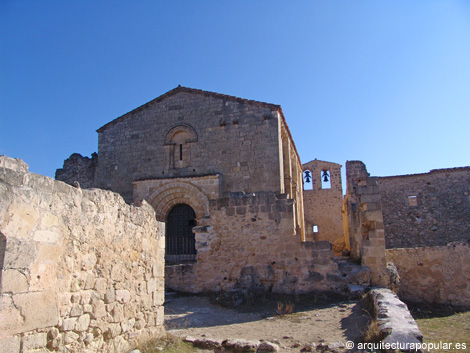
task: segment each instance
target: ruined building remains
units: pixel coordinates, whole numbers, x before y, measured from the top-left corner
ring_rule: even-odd
[[[318,161],[302,166],[296,148],[280,106],[216,93],[187,88],[180,86],[112,121],[98,129],[98,154],[91,159],[74,154],[64,164],[64,168],[57,171],[56,178],[69,183],[73,182],[118,192],[130,203],[144,199],[154,207],[158,221],[166,222],[166,285],[174,289],[192,292],[229,290],[240,286],[278,292],[305,292],[315,290],[344,290],[345,284],[334,261],[330,243],[341,236],[341,188],[340,165]],[[303,193],[303,170],[310,167],[315,183],[320,181],[320,174],[323,170],[331,181],[329,190],[312,190],[314,196],[307,198],[309,209],[305,214]],[[328,199],[328,194],[336,197],[336,209]],[[325,214],[319,215],[317,206],[323,207]],[[320,230],[316,235],[313,226]]]
[[[439,303],[470,307],[470,263],[467,259],[470,255],[470,167],[433,170],[429,173],[388,177],[371,177],[362,161],[347,161],[346,166],[347,182],[347,191],[344,201],[345,221],[345,239],[352,256],[371,268],[372,280],[384,286],[390,286],[388,279],[390,269],[386,263],[394,263],[400,278],[399,294],[404,299],[417,302]]]

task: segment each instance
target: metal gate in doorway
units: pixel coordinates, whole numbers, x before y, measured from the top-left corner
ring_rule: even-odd
[[[197,225],[195,212],[189,205],[183,204],[178,204],[173,207],[168,214],[166,226],[166,254],[165,258],[167,264],[174,264],[192,262],[196,261],[195,235],[191,230]]]

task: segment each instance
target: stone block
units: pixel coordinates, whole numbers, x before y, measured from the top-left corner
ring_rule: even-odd
[[[107,304],[113,303],[115,300],[115,289],[111,286],[112,287],[108,287],[104,295],[104,302]]]
[[[25,335],[22,339],[22,351],[25,352],[31,351],[43,348],[45,348],[47,344],[47,334],[46,332],[42,332],[40,333],[31,334],[29,335]]]
[[[131,299],[131,295],[129,291],[127,290],[116,290],[116,301],[120,302],[121,303],[128,303]]]
[[[75,330],[79,332],[82,332],[87,330],[90,324],[90,316],[89,314],[85,314],[81,316],[78,319],[76,323]]]
[[[72,344],[77,342],[80,336],[76,333],[72,331],[68,331],[70,332],[66,332],[64,336],[64,343],[67,345]]]
[[[0,353],[20,353],[20,346],[21,340],[19,336],[15,336],[2,338],[0,337]]]
[[[147,281],[147,292],[148,294],[152,294],[156,289],[157,291],[157,280],[155,278],[151,278],[151,279]]]
[[[4,269],[15,269],[30,268],[30,267],[34,260],[37,252],[36,243],[31,241],[27,241],[18,239],[13,237],[9,238],[7,233],[3,233],[7,236],[8,241],[7,241],[5,254],[4,259]]]
[[[57,300],[55,294],[50,291],[45,292],[35,292],[13,295],[12,299],[16,308],[21,314],[21,318],[4,330],[6,334],[15,334],[21,332],[25,332],[57,325],[59,320],[58,315]],[[2,309],[2,316],[4,314]],[[15,315],[15,314],[11,312],[9,313]]]
[[[61,330],[64,331],[70,331],[74,330],[78,319],[77,317],[72,317],[74,318],[68,318],[64,319],[61,326]]]
[[[14,269],[7,269],[3,271],[2,278],[2,292],[6,293],[10,293],[14,294],[26,292],[29,290],[29,286],[28,279],[23,273],[18,270]]]

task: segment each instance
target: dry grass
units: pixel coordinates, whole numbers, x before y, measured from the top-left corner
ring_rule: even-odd
[[[447,316],[443,316],[442,313],[437,313],[430,311],[423,313],[421,309],[420,313],[413,312],[417,323],[423,335],[425,343],[434,343],[436,344],[440,342],[451,343],[466,343],[466,349],[455,350],[453,349],[447,349],[435,350],[435,352],[470,352],[470,311],[449,313]]]
[[[146,342],[142,344],[137,347],[141,353],[185,353],[198,352],[198,350],[188,343],[183,341],[180,337],[173,336],[169,334],[165,336],[157,339],[153,339]]]
[[[369,325],[364,333],[363,340],[364,342],[371,343],[379,343],[384,338],[382,333],[379,328],[377,320],[373,319],[371,319],[369,323]]]
[[[277,309],[276,311],[277,315],[281,316],[291,314],[294,310],[295,304],[294,304],[290,302],[286,302],[284,303],[280,301],[278,301],[277,305]]]
[[[384,333],[381,332],[379,328],[378,322],[376,318],[375,308],[373,303],[369,296],[365,294],[362,299],[363,310],[369,318],[369,323],[366,329],[363,333],[363,342],[370,343],[377,343],[381,342],[384,338]]]

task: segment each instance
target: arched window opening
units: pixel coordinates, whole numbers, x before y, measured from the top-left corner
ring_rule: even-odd
[[[312,172],[309,170],[305,170],[303,173],[303,178],[304,184],[303,182],[304,190],[313,190],[313,181]]]
[[[192,230],[197,224],[194,210],[188,204],[177,204],[168,212],[166,227],[166,262],[175,264],[177,263],[194,262],[196,259],[195,236]]]
[[[165,136],[164,145],[168,146],[169,156],[169,169],[178,168],[183,168],[187,167],[190,163],[191,159],[191,143],[197,142],[197,134],[193,128],[186,124],[181,124],[183,125],[178,125],[170,129]]]
[[[321,184],[322,189],[330,189],[331,187],[331,176],[329,170],[326,169],[321,171],[321,180],[322,186]]]

